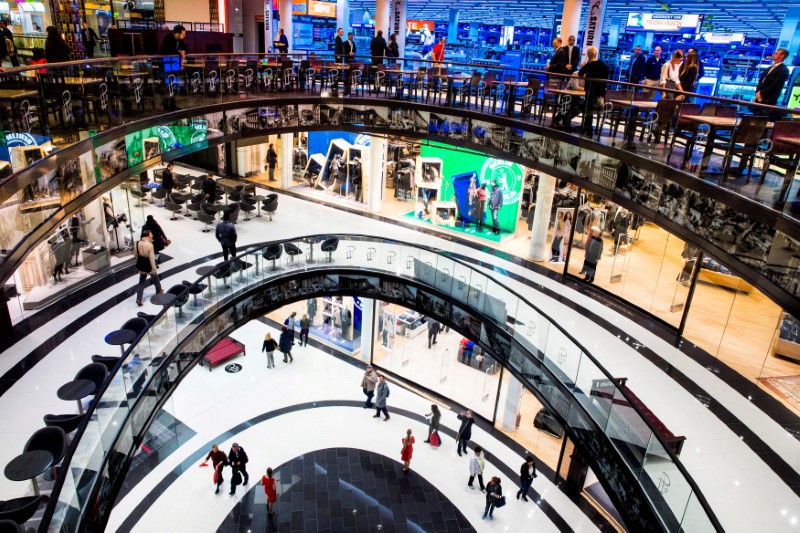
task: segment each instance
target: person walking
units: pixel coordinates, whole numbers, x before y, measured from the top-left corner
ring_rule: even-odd
[[[139,280],[136,293],[136,302],[139,307],[143,306],[142,298],[144,289],[148,275],[152,278],[157,293],[161,294],[163,291],[158,277],[153,244],[153,233],[149,230],[143,230],[141,240],[139,240],[134,248],[134,254],[136,258],[136,267],[139,274]]]
[[[428,338],[428,348],[431,349],[431,347],[437,343],[437,336],[439,332],[440,326],[439,322],[434,319],[429,317],[427,322]]]
[[[86,52],[86,56],[90,59],[94,57],[94,51],[96,43],[99,38],[97,34],[93,28],[90,28],[86,22],[83,22],[81,32],[81,38],[85,48]]]
[[[431,413],[425,416],[429,419],[429,427],[428,438],[423,442],[427,443],[431,443],[431,436],[435,434],[437,438],[441,443],[438,431],[440,423],[440,419],[441,415],[440,411],[437,405],[433,404],[431,406]]]
[[[370,52],[372,59],[372,64],[374,65],[383,64],[383,58],[387,50],[387,43],[383,35],[383,31],[378,29],[376,36],[371,40],[370,47]]]
[[[284,324],[287,328],[290,334],[291,334],[292,344],[294,344],[296,319],[297,313],[298,312],[294,311],[285,319]]]
[[[268,173],[268,181],[275,181],[274,174],[278,159],[278,155],[274,148],[273,144],[270,144],[268,150],[266,161]]]
[[[412,458],[413,452],[413,444],[415,443],[415,439],[412,434],[412,430],[408,429],[406,433],[406,437],[402,439],[401,458],[403,462],[403,471],[407,473],[410,469],[409,466]]]
[[[262,476],[261,482],[263,486],[267,500],[268,506],[268,517],[271,519],[274,515],[274,505],[277,499],[277,481],[273,476],[273,472],[272,468],[267,468],[266,475]]]
[[[527,498],[527,493],[533,482],[533,478],[537,477],[536,469],[534,459],[532,456],[527,456],[525,461],[520,468],[520,489],[515,496],[519,500],[521,497],[524,502],[530,501]]]
[[[278,345],[269,332],[266,332],[264,340],[262,346],[262,352],[266,352],[267,356],[267,363],[268,369],[274,368],[274,352]]]
[[[53,63],[66,62],[70,61],[70,49],[60,34],[57,28],[53,26],[49,26],[46,28],[47,36],[45,43],[45,57],[48,63]]]
[[[461,422],[457,436],[457,452],[459,456],[462,456],[462,451],[467,454],[468,448],[468,442],[471,438],[471,432],[474,422],[472,410],[466,410],[468,411],[460,413],[457,417]]]
[[[493,187],[492,194],[489,206],[493,222],[493,228],[492,233],[498,235],[500,234],[499,220],[498,216],[499,212],[503,205],[503,193],[502,189],[499,185],[498,181],[494,180],[493,183]]]
[[[304,314],[300,321],[300,346],[307,346],[308,342],[308,338],[310,329],[310,319],[307,314]]]
[[[160,263],[160,252],[172,242],[166,237],[166,236],[162,228],[152,215],[148,215],[144,224],[142,227],[142,235],[145,230],[150,230],[153,236],[153,244],[155,256],[155,263],[157,267]]]
[[[476,228],[479,233],[483,233],[483,228],[485,216],[486,204],[488,194],[486,189],[486,185],[484,182],[475,192],[475,206],[474,211],[476,222]]]
[[[592,226],[590,230],[590,237],[588,245],[586,247],[585,258],[582,271],[585,275],[584,281],[591,283],[594,281],[597,265],[602,256],[603,248],[603,242],[600,236],[600,230],[598,226]]]
[[[469,472],[470,474],[468,482],[469,487],[474,490],[473,482],[475,477],[477,476],[481,492],[485,491],[485,488],[483,480],[483,473],[485,465],[485,461],[482,455],[482,449],[480,446],[476,446],[474,450],[474,454],[470,461],[469,468]]]
[[[676,89],[680,91],[684,90],[680,80],[680,71],[683,60],[683,52],[680,50],[675,50],[670,60],[662,66],[661,75],[661,87],[669,89]],[[667,99],[674,99],[678,97],[675,93],[667,92],[662,92],[662,98]]]
[[[286,326],[282,326],[278,344],[279,348],[283,355],[283,362],[288,363],[293,362],[293,358],[291,353],[291,349],[293,344],[293,340],[292,336],[288,330]]]
[[[201,466],[208,466],[207,461],[211,459],[214,470],[214,479],[216,486],[215,494],[219,494],[220,486],[224,483],[223,470],[227,463],[227,458],[223,451],[219,450],[218,444],[213,444],[210,451]]]
[[[387,408],[387,401],[390,391],[383,375],[379,375],[379,382],[376,388],[376,401],[375,399],[376,414],[372,418],[379,418],[382,411],[384,415],[384,421],[388,421],[390,418]]]
[[[364,374],[361,385],[363,393],[365,394],[367,398],[364,407],[365,409],[373,407],[372,399],[375,394],[375,390],[379,380],[377,374],[373,369],[372,365],[368,365]]]
[[[172,171],[174,167],[173,163],[169,162],[162,173],[161,182],[161,188],[166,191],[167,196],[171,195],[174,188],[174,179]]]
[[[499,507],[505,504],[500,502],[502,498],[502,492],[501,481],[499,477],[494,476],[486,486],[486,504],[482,519],[486,519],[488,515],[490,520],[493,520],[493,510],[500,503]]]
[[[237,231],[234,224],[230,222],[230,217],[229,213],[223,213],[223,221],[217,225],[216,232],[216,238],[222,247],[223,255],[225,261],[228,261],[229,255],[235,258],[236,252]]]
[[[235,486],[239,484],[234,482],[239,478],[243,478],[242,484],[246,486],[249,480],[249,476],[246,470],[246,465],[249,459],[244,449],[234,442],[228,455],[228,462],[232,469],[232,475],[230,495],[235,494]]]

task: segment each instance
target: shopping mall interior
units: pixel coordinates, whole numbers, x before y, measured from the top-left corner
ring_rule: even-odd
[[[0,272],[3,300],[0,309],[0,532],[510,531],[796,531],[800,526],[800,182],[800,7],[778,0],[655,3],[466,0],[457,6],[425,0],[213,0],[207,7],[180,0],[80,3],[54,0],[0,5],[8,30],[0,80]]]

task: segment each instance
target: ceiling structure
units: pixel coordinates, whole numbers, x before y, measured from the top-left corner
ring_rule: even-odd
[[[608,0],[605,22],[606,31],[612,17],[620,17],[624,22],[629,12],[685,14],[704,14],[707,23],[713,24],[713,29],[708,31],[745,33],[751,38],[766,37],[775,38],[779,36],[786,12],[792,2],[783,0],[664,0]],[[460,11],[459,22],[478,22],[490,24],[502,24],[505,18],[514,20],[516,26],[539,27],[551,27],[555,17],[562,14],[563,2],[548,0],[459,0],[455,2],[443,0],[407,0],[407,19],[447,21],[450,8],[457,7]],[[367,8],[374,17],[375,0],[350,0],[351,11]],[[587,8],[584,1],[584,15]]]

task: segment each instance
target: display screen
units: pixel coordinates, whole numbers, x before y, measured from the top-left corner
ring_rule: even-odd
[[[326,2],[313,0],[309,0],[308,5],[308,14],[315,17],[336,18],[336,3],[332,2]]]
[[[702,24],[703,15],[690,15],[635,13],[629,13],[625,31],[648,31],[676,33],[690,33],[694,35],[698,33]]]
[[[420,156],[438,158],[443,161],[442,170],[443,183],[441,189],[441,201],[455,201],[460,214],[469,220],[470,214],[468,190],[473,177],[477,188],[486,183],[490,199],[495,179],[503,191],[503,205],[498,214],[498,218],[502,231],[515,232],[524,175],[522,167],[518,164],[465,151],[456,150],[451,147],[437,143],[422,144]],[[491,217],[487,206],[486,219],[491,224]]]
[[[434,32],[434,22],[426,20],[406,20],[406,26],[407,32],[415,33],[420,31],[422,28],[422,26],[426,26],[429,32]]]
[[[294,30],[293,41],[294,46],[309,46],[313,44],[314,40],[314,24],[305,22],[294,22],[293,27]]]
[[[723,33],[703,32],[700,36],[701,39],[707,43],[712,44],[721,44],[740,43],[744,41],[745,35],[744,33]]]
[[[139,131],[125,136],[125,142],[128,158],[128,166],[133,166],[155,155],[203,141],[207,139],[207,123],[203,118],[188,123],[161,125]],[[158,139],[158,151],[154,146],[150,146],[151,139]]]
[[[307,0],[292,0],[292,11],[293,15],[306,15],[308,12]]]

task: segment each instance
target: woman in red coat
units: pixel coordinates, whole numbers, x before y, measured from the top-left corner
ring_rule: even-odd
[[[415,439],[412,435],[412,429],[407,429],[406,437],[402,439],[401,459],[404,464],[403,471],[408,472],[410,463],[413,453],[413,444],[415,443]]]
[[[272,477],[273,472],[272,468],[268,468],[264,477],[263,475],[261,480],[268,502],[268,516],[271,518],[274,514],[273,508],[277,498],[277,480]]]
[[[214,477],[216,485],[215,495],[219,493],[219,489],[224,481],[222,472],[227,463],[227,457],[225,453],[218,449],[218,445],[214,444],[211,449],[204,462],[201,466],[207,466],[207,462],[210,457],[214,468]]]

